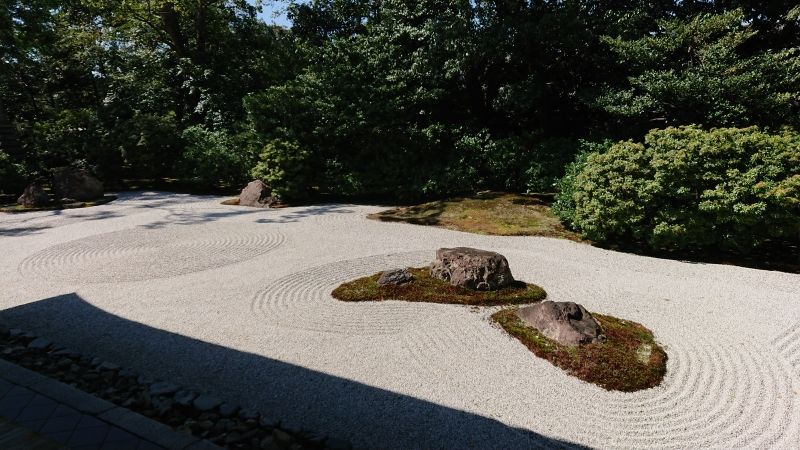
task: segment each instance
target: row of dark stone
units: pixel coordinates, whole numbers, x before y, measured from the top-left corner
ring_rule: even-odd
[[[263,417],[256,411],[245,409],[216,397],[188,389],[167,381],[155,380],[114,364],[55,345],[49,340],[18,329],[0,330],[0,357],[60,381],[168,425],[181,432],[193,435],[229,449],[299,450],[308,449],[351,449],[349,443],[312,432],[287,429],[280,424]]]
[[[102,182],[85,170],[68,167],[53,169],[50,179],[50,184],[57,203],[66,203],[90,201],[103,197],[104,191]],[[29,184],[18,199],[19,204],[26,207],[40,207],[50,205],[52,202],[46,188],[48,183],[40,180]]]

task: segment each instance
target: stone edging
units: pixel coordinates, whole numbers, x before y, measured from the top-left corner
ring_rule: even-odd
[[[152,420],[126,409],[60,382],[4,360],[0,359],[0,377],[14,384],[25,387],[51,399],[86,414],[92,415],[110,424],[120,428],[148,441],[166,448],[173,449],[212,450],[221,448],[209,442],[186,434],[180,433],[161,423]]]
[[[245,410],[207,394],[198,393],[167,381],[154,380],[114,364],[55,345],[49,340],[21,330],[0,328],[0,377],[49,397],[164,447],[172,449],[257,449],[292,450],[315,449],[350,450],[352,445],[344,441],[311,432],[299,432],[282,429],[279,423],[272,423],[255,411]],[[97,392],[98,397],[87,392]],[[42,372],[57,378],[45,376]]]

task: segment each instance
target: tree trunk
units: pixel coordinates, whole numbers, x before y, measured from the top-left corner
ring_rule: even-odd
[[[180,26],[178,13],[175,10],[173,2],[165,2],[162,7],[160,13],[164,29],[170,37],[171,40],[178,57],[182,58],[186,56],[186,40],[181,30]]]

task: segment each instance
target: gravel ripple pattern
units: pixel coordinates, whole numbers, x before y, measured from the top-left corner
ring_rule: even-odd
[[[13,316],[16,326],[81,347],[82,351],[205,391],[270,414],[282,423],[349,440],[357,448],[408,449],[503,448],[800,449],[800,275],[711,264],[695,264],[615,252],[554,238],[482,236],[429,227],[371,221],[365,217],[381,207],[331,204],[271,210],[219,205],[223,198],[152,193],[125,193],[108,205],[54,214],[0,215],[0,308],[0,318]],[[668,354],[666,377],[658,387],[632,393],[610,392],[572,377],[531,352],[490,321],[495,309],[396,301],[344,302],[333,299],[330,291],[343,282],[391,268],[429,264],[437,247],[471,246],[500,252],[508,258],[514,277],[543,287],[551,300],[580,302],[593,311],[639,322],[651,329]],[[65,296],[73,299],[74,310],[62,309]],[[120,317],[130,328],[120,332]],[[104,323],[97,314],[115,317]]]
[[[281,233],[258,226],[245,226],[238,224],[200,224],[196,225],[176,225],[151,228],[139,227],[96,235],[56,245],[36,253],[23,261],[18,270],[23,273],[34,274],[43,279],[68,282],[101,283],[143,280],[172,277],[211,269],[247,260],[271,251],[282,244],[285,238]]]
[[[334,299],[331,295],[332,290],[344,282],[391,268],[424,265],[429,252],[412,252],[397,254],[381,255],[331,263],[288,275],[270,283],[268,287],[257,293],[251,304],[252,311],[279,326],[304,330],[349,335],[388,335],[401,333],[427,320],[427,305],[396,301],[364,302],[344,302]]]

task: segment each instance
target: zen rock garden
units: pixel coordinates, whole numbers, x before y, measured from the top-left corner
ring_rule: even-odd
[[[573,375],[611,390],[633,391],[656,386],[665,374],[666,353],[653,339],[652,333],[641,325],[608,316],[594,315],[581,305],[573,302],[543,301],[547,294],[541,288],[514,279],[506,258],[499,253],[472,248],[440,248],[428,268],[395,268],[343,284],[333,291],[333,297],[345,301],[403,300],[483,306],[530,305],[500,310],[492,315],[495,322],[529,348],[537,356],[544,358]],[[595,370],[611,364],[624,370]],[[604,322],[610,333],[605,332]]]

